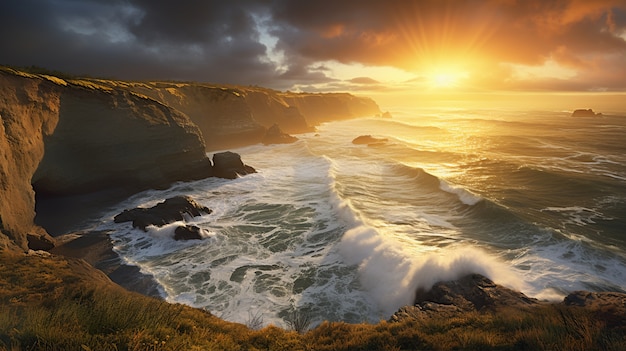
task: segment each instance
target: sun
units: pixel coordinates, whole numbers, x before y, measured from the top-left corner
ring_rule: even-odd
[[[468,74],[466,72],[450,70],[435,70],[428,74],[429,82],[432,88],[444,89],[445,88],[456,88],[462,85],[463,81],[467,78]]]

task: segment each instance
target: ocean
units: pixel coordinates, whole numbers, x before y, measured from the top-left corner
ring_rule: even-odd
[[[626,291],[626,117],[572,118],[567,111],[441,110],[393,111],[394,118],[366,118],[322,124],[314,133],[299,135],[297,143],[271,146],[255,145],[233,150],[259,172],[233,180],[212,178],[175,184],[168,189],[144,191],[107,210],[91,225],[93,229],[110,231],[115,249],[125,261],[154,276],[165,299],[204,309],[224,319],[244,323],[254,321],[283,326],[294,310],[306,314],[314,325],[322,321],[371,322],[387,319],[400,307],[412,303],[415,289],[427,289],[436,281],[454,279],[468,273],[482,273],[498,283],[543,300],[559,300],[573,290]],[[210,214],[185,220],[204,229],[206,240],[179,242],[172,240],[175,224],[142,232],[126,223],[114,224],[111,217],[127,208],[152,205],[174,195],[188,195],[214,211]],[[362,134],[388,140],[372,145],[355,145],[351,141]]]

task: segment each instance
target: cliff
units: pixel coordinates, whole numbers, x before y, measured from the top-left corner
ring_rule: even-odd
[[[328,121],[378,115],[381,113],[379,106],[370,98],[358,97],[345,93],[300,93],[282,92],[259,87],[221,86],[206,83],[136,82],[117,82],[97,80],[98,84],[121,87],[140,94],[148,96],[187,115],[201,130],[208,150],[216,150],[253,144],[262,142],[268,129],[276,124],[285,133],[302,133],[312,131],[314,126]]]
[[[24,250],[35,244],[26,238],[52,240],[45,231],[33,223],[35,215],[35,192],[40,196],[62,196],[107,191],[123,194],[129,194],[143,189],[164,187],[175,181],[205,178],[210,175],[211,164],[206,154],[201,132],[185,115],[161,103],[123,89],[116,89],[78,80],[65,80],[43,75],[34,75],[3,68],[0,73],[0,199],[0,242],[4,248],[14,244]]]
[[[291,133],[311,132],[313,126],[326,121],[379,114],[380,110],[373,100],[345,94],[316,94],[281,92],[257,87],[219,86],[202,83],[146,82],[129,82],[95,79],[61,78],[43,74],[34,74],[0,67],[0,213],[0,249],[15,245],[23,250],[47,248],[53,240],[44,229],[34,224],[34,220],[49,228],[55,223],[67,220],[86,202],[91,206],[103,199],[122,196],[145,189],[166,187],[174,181],[200,179],[211,175],[211,163],[205,151],[260,143],[267,140],[268,129]],[[78,201],[71,199],[60,207],[58,199],[96,193],[99,197]]]

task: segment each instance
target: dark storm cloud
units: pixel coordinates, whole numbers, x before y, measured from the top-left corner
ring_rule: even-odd
[[[558,82],[558,86],[573,89],[594,89],[599,86],[615,90],[626,90],[626,3],[622,0],[535,0],[521,1],[499,0],[318,0],[314,1],[264,0],[213,1],[208,0],[6,0],[0,3],[0,63],[15,65],[36,65],[77,74],[85,74],[131,79],[170,79],[253,84],[285,88],[295,85],[306,86],[321,83],[340,85],[354,82],[337,82],[322,64],[326,61],[398,67],[410,71],[438,62],[454,60],[472,62],[476,80],[494,87],[510,87],[513,72],[505,64],[541,65],[549,60],[579,71],[573,79]],[[263,43],[261,28],[271,34],[276,42],[275,54]],[[540,89],[546,79],[535,82]]]
[[[15,65],[36,65],[78,74],[89,74],[131,79],[180,79],[218,81],[243,84],[258,81],[268,81],[274,77],[275,66],[266,60],[266,47],[260,42],[254,15],[262,10],[256,1],[238,1],[235,5],[222,1],[129,1],[63,0],[47,1],[28,0],[3,2],[0,6],[0,29],[3,33],[0,43],[4,49],[0,55],[0,62]]]

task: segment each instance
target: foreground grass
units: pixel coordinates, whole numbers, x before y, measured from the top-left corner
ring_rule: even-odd
[[[610,326],[585,310],[551,305],[540,306],[528,311],[513,310],[496,313],[465,313],[452,318],[414,319],[396,323],[382,322],[375,325],[326,322],[302,334],[272,326],[257,330],[252,330],[243,325],[224,321],[205,311],[176,304],[172,304],[126,291],[108,281],[105,276],[82,261],[58,257],[42,257],[0,253],[0,350],[266,350],[558,350],[626,350],[625,326]]]

